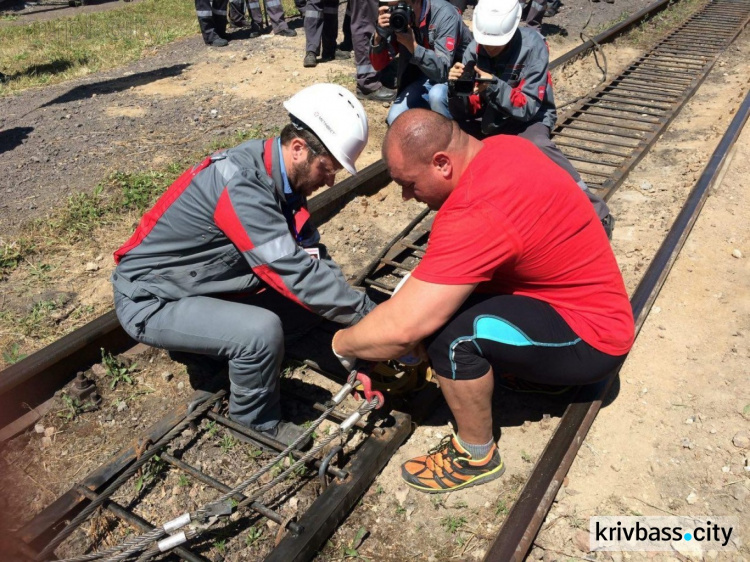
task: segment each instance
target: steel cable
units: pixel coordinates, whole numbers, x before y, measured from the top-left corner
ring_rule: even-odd
[[[263,495],[316,455],[324,448],[337,438],[346,434],[339,426],[337,431],[329,435],[273,479],[250,494],[234,508],[239,509],[245,507]],[[260,470],[212,503],[220,503],[229,499],[239,493],[243,493],[245,489],[255,482],[264,474],[288,455],[290,451],[320,424],[338,404],[332,404],[314,423],[306,432],[299,437],[286,449],[275,457]],[[133,557],[146,546],[147,534],[141,536],[143,540],[132,546],[125,551],[119,552],[103,562],[123,562]],[[136,562],[144,562],[163,552],[158,545],[153,545],[139,555]],[[194,528],[184,531],[186,542],[200,535],[214,524],[215,520],[210,522],[203,528]],[[378,399],[376,398],[369,402],[365,401],[355,412],[363,416],[378,407]],[[210,514],[207,505],[191,513],[191,519],[198,520],[203,519]]]
[[[139,459],[109,486],[94,500],[88,505],[59,532],[36,557],[37,561],[45,560],[63,540],[69,536],[84,520],[127,480],[165,445],[184,430],[189,424],[202,415],[217,401],[226,394],[226,390],[221,390],[211,395],[192,412],[188,415],[156,443],[141,455]],[[85,562],[99,559],[106,555],[120,551],[135,542],[139,541],[141,537],[150,536],[161,529],[155,529],[144,535],[127,540],[123,544],[101,552],[62,560],[58,562]]]

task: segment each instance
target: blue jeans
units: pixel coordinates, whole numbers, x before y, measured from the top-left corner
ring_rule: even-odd
[[[435,84],[425,77],[425,80],[418,79],[406,86],[396,97],[387,115],[386,121],[389,127],[399,115],[409,109],[418,108],[428,108],[450,119],[453,119],[448,107],[448,86],[446,83],[440,84]]]

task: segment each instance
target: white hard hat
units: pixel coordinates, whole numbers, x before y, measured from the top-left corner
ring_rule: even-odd
[[[355,162],[368,142],[368,123],[364,108],[354,94],[339,85],[324,83],[310,86],[300,91],[283,104],[287,111],[316,135],[334,158],[350,173],[356,174]]]
[[[522,12],[522,7],[518,0],[479,0],[473,14],[473,37],[479,45],[498,46],[503,46],[510,42],[518,26]]]

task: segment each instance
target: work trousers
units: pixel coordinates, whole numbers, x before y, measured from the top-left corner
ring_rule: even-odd
[[[194,296],[174,301],[166,301],[155,298],[134,301],[115,290],[115,308],[118,319],[127,333],[137,341],[162,349],[199,354],[228,361],[230,389],[229,414],[233,420],[258,430],[267,430],[275,426],[281,418],[279,379],[280,368],[285,352],[285,345],[301,337],[321,322],[321,318],[273,291],[267,290],[260,294],[230,300],[208,296]]]
[[[514,134],[532,142],[554,162],[568,173],[585,193],[595,209],[597,216],[601,220],[611,213],[605,201],[593,193],[570,162],[551,139],[549,127],[538,121],[530,124],[519,122],[515,122],[509,126],[507,131],[503,129],[503,134]]]
[[[386,118],[386,122],[390,126],[397,117],[409,109],[420,108],[428,108],[450,119],[453,119],[448,106],[448,88],[447,84],[435,84],[423,75],[402,89],[395,98]]]
[[[273,32],[278,32],[289,29],[284,17],[283,7],[280,0],[265,0],[264,3],[268,17],[272,26]],[[252,21],[262,27],[263,23],[260,0],[248,0],[248,7]]]
[[[523,8],[522,19],[528,27],[531,27],[541,31],[541,26],[544,15],[547,8],[547,0],[519,0]]]
[[[228,0],[195,0],[196,12],[203,39],[206,44],[210,44],[218,37],[225,35],[227,22],[227,8]]]
[[[351,29],[355,60],[357,85],[360,91],[368,93],[378,90],[382,86],[377,73],[371,63],[369,54],[371,37],[375,31],[375,25],[377,21],[379,4],[377,0],[348,0],[351,12]]]
[[[304,12],[304,25],[306,40],[305,52],[313,52],[317,55],[320,54],[321,42],[323,58],[333,58],[335,54],[338,29],[338,0],[308,0]]]
[[[246,21],[246,17],[245,0],[229,0],[229,19],[234,25],[241,26],[247,23]]]

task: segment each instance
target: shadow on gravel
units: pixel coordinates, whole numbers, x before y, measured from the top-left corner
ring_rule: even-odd
[[[546,23],[542,23],[542,33],[545,37],[554,35],[558,35],[562,37],[567,37],[568,33],[567,29],[554,24],[550,24],[545,22]]]
[[[105,94],[114,93],[128,89],[132,87],[141,86],[160,79],[180,75],[190,64],[178,64],[169,67],[156,69],[151,71],[139,73],[94,83],[77,86],[69,91],[40,106],[45,107],[52,105],[71,102],[89,98],[94,94]]]
[[[5,77],[7,81],[13,80],[25,76],[55,75],[66,71],[74,65],[74,61],[66,59],[56,59],[48,63],[32,65],[20,72]],[[75,64],[85,64],[89,60],[83,57],[76,61]]]
[[[33,127],[16,127],[4,131],[0,131],[0,154],[12,150],[23,142],[33,130]]]
[[[597,385],[589,385],[581,388],[573,387],[570,391],[554,396],[530,393],[522,393],[510,391],[496,385],[493,396],[492,404],[493,414],[493,432],[498,439],[503,428],[524,426],[525,422],[542,422],[542,428],[548,423],[554,429],[567,408],[570,404],[589,401],[591,396],[597,394]],[[431,415],[421,423],[426,426],[440,426],[453,421],[452,414],[444,401],[440,400]],[[620,387],[619,375],[614,381],[601,406],[605,408],[613,402],[619,393]],[[551,421],[545,423],[546,418]]]

